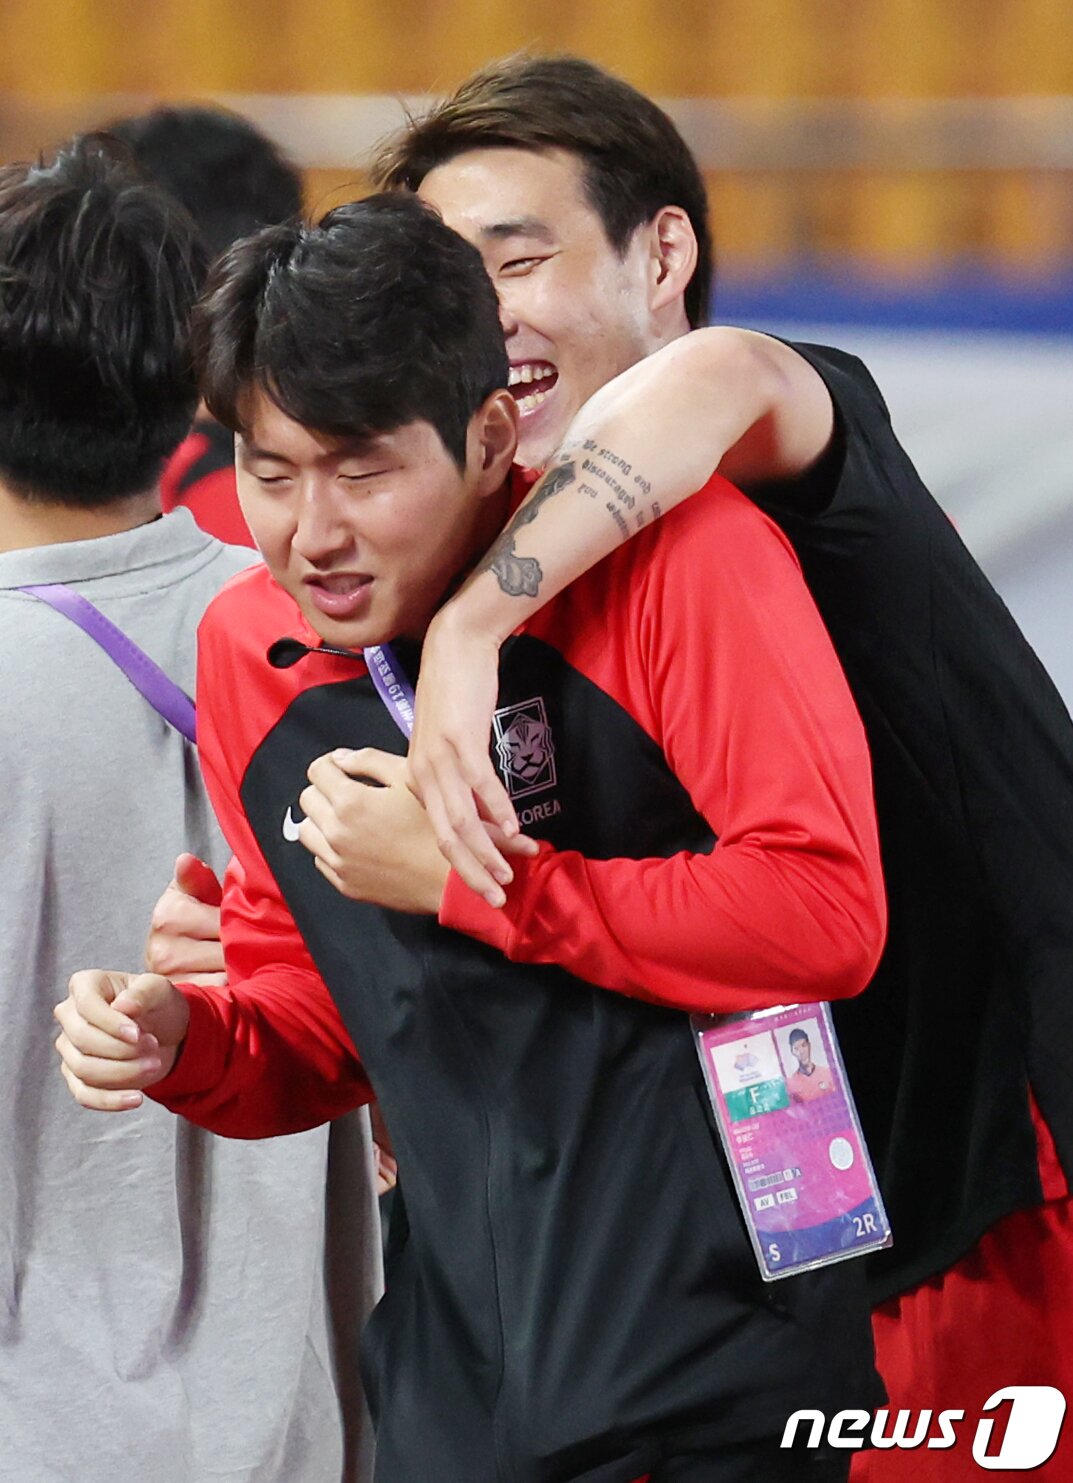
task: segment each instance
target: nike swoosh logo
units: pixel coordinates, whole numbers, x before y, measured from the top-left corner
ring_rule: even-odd
[[[294,820],[290,806],[288,807],[282,825],[282,833],[285,840],[289,842],[297,842],[299,839],[299,823]]]

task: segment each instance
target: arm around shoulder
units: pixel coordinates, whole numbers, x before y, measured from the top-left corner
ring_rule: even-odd
[[[691,331],[635,364],[598,391],[578,414],[567,436],[566,448],[590,442],[628,460],[651,487],[655,513],[664,513],[704,486],[716,469],[737,486],[791,480],[807,471],[827,449],[834,429],[834,411],[829,391],[819,373],[789,345],[757,332],[722,325]]]
[[[450,879],[440,921],[488,942],[515,960],[556,963],[592,983],[687,1010],[726,1012],[788,1002],[842,998],[862,991],[874,971],[885,935],[885,908],[867,744],[846,682],[792,552],[779,531],[737,491],[725,489],[663,523],[645,564],[646,592],[609,641],[630,646],[619,671],[633,678],[627,706],[654,739],[718,842],[710,852],[680,853],[664,859],[589,859],[576,852],[544,849],[537,858],[518,862],[505,909],[497,914]]]

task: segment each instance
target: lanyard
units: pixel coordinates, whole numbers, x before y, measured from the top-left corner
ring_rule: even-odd
[[[363,649],[363,654],[372,680],[380,698],[403,734],[408,738],[412,735],[414,723],[414,691],[389,645],[385,644]]]
[[[61,584],[23,586],[20,590],[45,603],[77,625],[100,646],[153,708],[191,743],[196,742],[196,723],[194,702],[159,666],[93,604],[78,592]]]

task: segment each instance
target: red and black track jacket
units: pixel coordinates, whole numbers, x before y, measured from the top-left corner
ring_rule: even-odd
[[[379,1478],[395,1483],[529,1483],[633,1476],[678,1447],[777,1435],[791,1409],[874,1404],[877,1395],[858,1263],[763,1286],[704,1109],[701,1073],[683,1008],[725,1011],[851,995],[866,985],[883,943],[884,909],[866,744],[843,677],[784,536],[721,479],[630,542],[563,594],[503,647],[496,755],[528,831],[546,841],[538,858],[520,862],[505,910],[496,913],[452,878],[437,922],[345,900],[319,874],[291,828],[310,761],[337,746],[404,747],[359,658],[321,652],[293,603],[260,568],[238,578],[211,607],[200,632],[199,739],[209,788],[236,857],[226,880],[223,927],[230,988],[189,990],[191,1026],[179,1067],[152,1091],[166,1105],[223,1134],[258,1137],[308,1126],[367,1099],[375,1085],[402,1166],[409,1233],[367,1336],[364,1368],[378,1415]],[[399,642],[395,653],[415,678],[417,649]]]

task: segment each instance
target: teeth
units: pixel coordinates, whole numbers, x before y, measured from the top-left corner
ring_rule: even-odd
[[[532,411],[546,399],[548,393],[544,392],[536,392],[518,399],[517,403],[519,411],[523,416]]]
[[[528,384],[552,377],[555,373],[554,368],[528,363],[511,367],[509,373],[509,385],[513,387],[519,384]]]
[[[350,575],[341,575],[339,576],[324,576],[319,579],[321,586],[330,593],[336,595],[348,593],[355,590],[363,584],[366,579]]]

